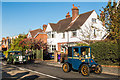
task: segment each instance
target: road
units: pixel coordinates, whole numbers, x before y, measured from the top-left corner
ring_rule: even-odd
[[[13,65],[9,64],[5,65],[1,65],[4,67],[2,67],[3,71],[3,77],[7,75],[4,75],[4,72],[7,72],[4,70],[7,70],[6,67],[11,68],[15,68],[15,70],[18,69],[22,71],[25,71],[30,73],[28,74],[35,75],[31,77],[35,78],[35,80],[40,78],[45,79],[49,79],[53,80],[56,79],[54,80],[60,79],[58,80],[62,79],[60,80],[64,79],[62,80],[66,79],[75,80],[73,79],[77,80],[81,80],[80,79],[84,80],[88,79],[86,80],[119,80],[118,77],[118,76],[113,75],[103,74],[103,73],[99,75],[93,73],[89,74],[91,75],[87,77],[83,76],[76,71],[72,71],[68,73],[64,73],[61,68],[53,66],[47,65],[43,63],[30,63],[26,64],[19,64]],[[24,75],[20,77],[26,76]],[[23,73],[25,72],[21,72]],[[32,80],[34,80],[33,78]]]

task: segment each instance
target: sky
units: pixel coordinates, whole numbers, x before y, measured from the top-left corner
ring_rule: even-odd
[[[43,24],[53,23],[57,23],[59,20],[64,19],[68,11],[69,12],[72,17],[72,5],[74,4],[76,6],[80,6],[79,9],[79,14],[84,13],[89,11],[94,10],[98,13],[96,14],[100,14],[100,11],[98,11],[107,5],[107,2],[2,2],[2,37],[7,37],[7,36],[11,37],[16,36],[23,33],[27,34],[29,30],[33,30],[35,29],[42,28]]]

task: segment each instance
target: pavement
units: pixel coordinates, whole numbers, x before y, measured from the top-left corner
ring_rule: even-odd
[[[113,75],[117,75],[120,76],[120,66],[110,66],[102,65],[102,71],[103,69],[102,73],[107,74]],[[49,60],[44,61],[36,60],[35,63],[43,63],[47,65],[58,67],[62,67],[63,63],[57,62],[52,61],[54,60],[49,61]]]

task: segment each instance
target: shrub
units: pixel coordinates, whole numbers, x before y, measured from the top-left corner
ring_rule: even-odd
[[[94,55],[95,59],[94,59],[97,63],[101,64],[110,65],[119,65],[119,56],[120,54],[118,50],[118,44],[116,44],[114,43],[101,41],[101,42],[92,43],[90,46],[91,46],[91,53]]]
[[[78,43],[74,46],[90,46],[88,44],[84,43]]]

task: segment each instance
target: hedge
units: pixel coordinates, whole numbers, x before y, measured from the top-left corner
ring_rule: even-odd
[[[119,57],[120,53],[118,47],[119,49],[117,42],[116,44],[111,42],[107,42],[101,41],[102,42],[97,42],[90,44],[91,48],[91,53],[93,54],[95,58],[94,59],[97,63],[105,65],[119,65]]]

